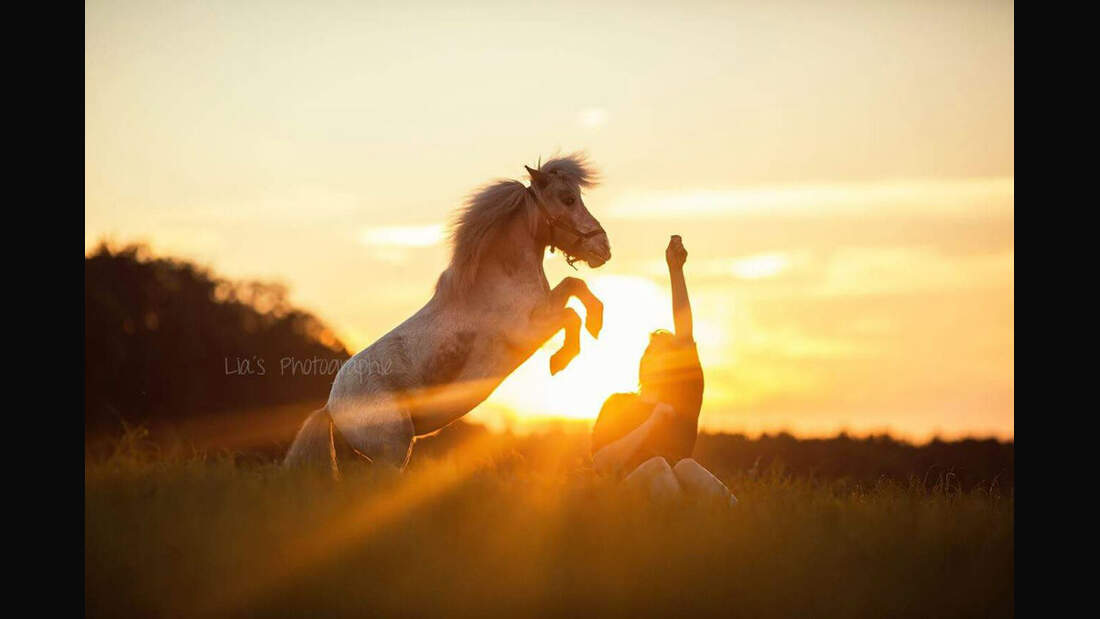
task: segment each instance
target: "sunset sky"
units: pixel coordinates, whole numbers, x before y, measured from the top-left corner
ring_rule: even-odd
[[[681,234],[690,254],[686,268],[706,380],[703,429],[749,432],[786,430],[811,435],[889,431],[908,437],[1014,434],[1014,16],[1011,2],[575,2],[413,3],[327,2],[87,2],[85,6],[85,250],[104,239],[148,242],[156,252],[192,258],[227,276],[284,281],[293,301],[323,318],[356,351],[423,306],[449,256],[442,226],[468,193],[496,177],[523,178],[523,166],[554,154],[586,150],[605,178],[584,200],[609,233],[614,257],[604,268],[579,272],[608,306],[602,338],[582,335],[582,354],[564,373],[548,376],[550,345],[512,375],[471,419],[521,429],[549,417],[593,419],[607,394],[635,389],[638,358],[653,327],[672,327],[663,252],[669,234]],[[545,261],[552,284],[572,272],[556,254]]]

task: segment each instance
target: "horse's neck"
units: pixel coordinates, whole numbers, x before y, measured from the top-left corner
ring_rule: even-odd
[[[504,233],[498,236],[493,248],[486,255],[477,279],[485,278],[484,284],[489,288],[507,290],[514,288],[518,285],[521,290],[528,287],[534,287],[543,292],[549,287],[543,266],[546,244],[533,236],[524,215],[513,217]]]

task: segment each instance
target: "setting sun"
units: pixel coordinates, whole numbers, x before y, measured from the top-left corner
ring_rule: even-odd
[[[471,418],[493,426],[506,425],[520,430],[555,419],[594,420],[604,400],[613,393],[637,391],[639,360],[648,343],[649,334],[656,329],[672,329],[671,298],[665,281],[664,287],[645,277],[622,275],[597,275],[586,278],[590,288],[605,304],[605,322],[599,338],[594,339],[582,329],[581,353],[563,372],[551,377],[547,370],[550,356],[561,346],[563,336],[558,334],[501,384],[485,405],[472,413]],[[708,342],[699,344],[701,356],[718,340],[718,330],[707,321],[697,319],[695,327],[697,338]],[[574,299],[568,304],[584,317],[584,307]]]

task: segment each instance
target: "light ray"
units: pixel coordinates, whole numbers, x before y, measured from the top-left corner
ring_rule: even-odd
[[[242,576],[241,581],[221,587],[222,595],[209,601],[199,614],[210,615],[227,615],[247,609],[306,574],[339,557],[341,553],[358,547],[412,511],[423,508],[441,496],[449,489],[461,483],[483,466],[486,458],[501,453],[501,445],[497,437],[485,435],[458,447],[448,460],[409,470],[392,488],[379,489],[339,517],[325,522],[323,527],[303,536],[291,539],[271,554],[272,560],[265,563],[267,569]]]

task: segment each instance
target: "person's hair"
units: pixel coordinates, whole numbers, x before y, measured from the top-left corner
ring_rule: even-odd
[[[649,343],[639,362],[639,388],[644,389],[660,397],[668,383],[673,369],[671,365],[675,363],[673,353],[676,348],[676,335],[662,328],[651,332]]]

